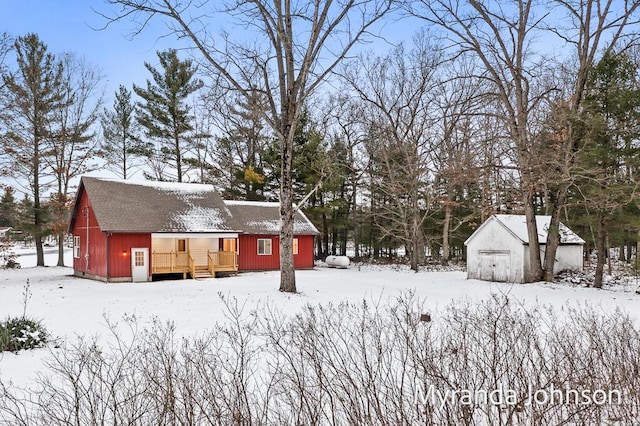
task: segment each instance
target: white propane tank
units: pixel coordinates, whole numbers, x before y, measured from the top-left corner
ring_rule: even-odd
[[[349,258],[346,256],[339,256],[331,255],[326,258],[325,262],[329,267],[342,268],[346,268],[349,266],[350,262]]]

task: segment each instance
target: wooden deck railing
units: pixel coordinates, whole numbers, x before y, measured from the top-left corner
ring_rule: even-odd
[[[188,257],[189,269],[192,278],[195,278],[195,271],[196,269],[194,260],[189,253]]]
[[[152,272],[156,273],[169,272],[180,272],[184,269],[184,265],[177,265],[176,258],[177,260],[177,253],[172,251],[170,252],[158,252],[154,251],[152,254]]]
[[[216,271],[230,271],[237,272],[238,268],[237,259],[237,254],[233,251],[220,251],[214,252],[208,251],[208,264],[209,270],[213,273]]]
[[[157,274],[178,272],[185,273],[190,273],[193,277],[198,269],[202,269],[203,265],[197,264],[191,254],[187,252],[186,262],[183,256],[181,261],[177,252],[160,252],[154,251],[152,254],[152,272]],[[216,272],[237,272],[238,268],[237,253],[220,251],[215,252],[207,251],[207,260],[206,267],[212,275]]]

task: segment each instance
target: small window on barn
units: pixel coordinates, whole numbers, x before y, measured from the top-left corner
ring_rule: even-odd
[[[78,236],[74,236],[73,239],[73,250],[74,258],[80,258],[80,237]]]
[[[258,255],[272,255],[271,239],[258,239]]]
[[[178,247],[177,251],[180,252],[185,252],[186,250],[186,240],[184,239],[178,239]]]
[[[298,244],[298,240],[299,239],[295,238],[293,240],[293,254],[296,255],[298,254],[299,247]]]

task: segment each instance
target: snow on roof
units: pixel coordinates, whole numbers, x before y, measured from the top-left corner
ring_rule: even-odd
[[[279,207],[279,202],[254,201],[250,201],[230,200],[225,200],[225,205],[238,206],[242,206],[265,207],[270,207],[275,208]]]
[[[243,232],[250,234],[278,234],[280,230],[279,202],[247,201],[224,200],[235,220],[239,222]],[[304,214],[301,210],[297,209],[294,219],[294,234],[303,235],[315,235],[319,233],[313,224]]]
[[[116,182],[125,184],[150,187],[159,190],[164,191],[184,193],[200,193],[216,191],[214,187],[211,185],[196,183],[168,182],[140,180],[129,180],[113,178],[99,178],[99,180]]]
[[[232,218],[231,213],[213,186],[198,184],[136,181],[83,177],[81,185],[87,193],[101,230],[108,232],[200,232],[239,231],[239,224]],[[78,214],[77,210],[79,201],[77,198],[70,226],[70,230]]]
[[[494,215],[493,217],[514,234],[519,239],[524,243],[528,244],[529,240],[526,222],[526,216],[522,215]],[[560,242],[563,244],[585,244],[584,240],[572,231],[564,224],[560,222]],[[551,216],[536,216],[536,222],[538,234],[538,242],[544,244],[546,242]]]
[[[264,220],[260,221],[248,221],[246,225],[258,230],[262,230],[266,233],[278,233],[280,230],[280,220]]]
[[[111,232],[209,232],[230,231],[257,234],[278,234],[280,229],[279,202],[247,201],[224,201],[213,186],[203,184],[143,181],[89,177],[82,177],[82,186],[88,195],[101,230]],[[294,218],[294,233],[301,235],[314,235],[319,233],[316,228],[302,212],[298,210]],[[79,198],[77,198],[69,228],[72,229],[78,214]]]
[[[171,214],[169,224],[159,232],[181,232],[185,231],[192,232],[210,232],[225,229],[225,222],[218,209],[198,206],[191,206],[191,208]]]

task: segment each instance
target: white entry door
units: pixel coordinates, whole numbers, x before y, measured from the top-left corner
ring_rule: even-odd
[[[131,248],[132,272],[132,282],[144,282],[148,281],[149,259],[149,248]]]

